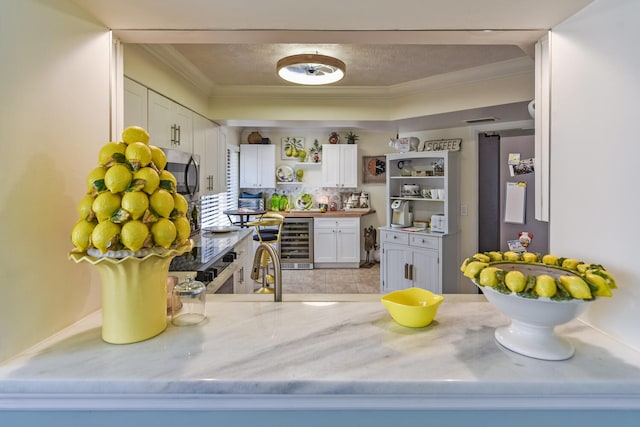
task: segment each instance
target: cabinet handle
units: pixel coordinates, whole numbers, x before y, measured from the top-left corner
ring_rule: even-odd
[[[171,137],[170,141],[171,145],[175,145],[176,143],[176,127],[177,126],[173,125],[171,127]]]
[[[411,265],[413,264],[409,265],[409,280],[413,281],[414,280],[413,269],[413,265]]]
[[[407,279],[408,279],[408,266],[410,266],[406,263],[405,262],[404,269],[404,278]]]
[[[239,278],[239,283],[244,283],[244,267],[242,267],[238,270]]]
[[[177,145],[181,145],[181,128],[180,126],[176,126],[176,135],[177,133],[176,141]]]

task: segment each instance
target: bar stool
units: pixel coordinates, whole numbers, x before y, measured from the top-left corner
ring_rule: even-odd
[[[272,213],[266,213],[260,219],[247,223],[247,226],[254,226],[256,232],[253,237],[253,240],[262,243],[267,243],[273,246],[279,251],[279,247],[284,219],[283,215]],[[274,293],[274,289],[270,287],[275,281],[275,274],[268,274],[269,266],[273,264],[269,255],[266,251],[262,253],[260,264],[262,273],[262,277],[258,279],[262,281],[262,286],[253,292],[257,293]]]

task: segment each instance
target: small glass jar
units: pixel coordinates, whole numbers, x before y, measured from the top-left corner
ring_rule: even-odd
[[[173,290],[174,297],[173,302],[178,304],[178,309],[172,309],[172,323],[177,326],[184,326],[195,325],[202,322],[205,318],[206,288],[202,282],[194,281],[192,277],[187,277],[185,281],[175,286]]]

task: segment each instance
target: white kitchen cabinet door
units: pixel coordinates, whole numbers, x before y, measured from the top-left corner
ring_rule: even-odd
[[[177,145],[178,150],[193,153],[193,117],[195,114],[190,110],[178,104],[175,104],[174,123],[176,127],[175,132],[176,135],[174,144]]]
[[[148,90],[148,131],[150,135],[152,144],[163,148],[174,149],[191,153],[193,152],[193,119],[194,113],[190,110],[153,91]]]
[[[412,255],[410,279],[412,280],[412,286],[419,287],[441,295],[442,291],[439,278],[438,251],[428,250],[420,250],[414,249]]]
[[[336,262],[336,228],[314,228],[314,264],[323,263],[332,263]]]
[[[123,128],[126,128],[130,126],[139,126],[147,129],[148,125],[148,91],[146,87],[126,77],[124,78],[123,115]]]
[[[314,265],[320,268],[325,267],[350,268],[355,268],[359,266],[360,258],[360,218],[314,218]]]
[[[411,282],[408,278],[408,269],[412,261],[412,251],[407,247],[403,245],[385,244],[382,249],[381,258],[381,291],[385,293],[408,288],[412,286]]]
[[[216,194],[224,191],[224,168],[220,168],[218,132],[219,132],[219,127],[209,120],[197,114],[194,117],[193,153],[199,155],[200,159],[200,183],[199,192],[201,196],[206,195]]]
[[[240,188],[275,188],[275,145],[269,144],[242,144],[240,147]]]
[[[357,145],[353,144],[323,144],[322,155],[322,170],[323,186],[330,187],[349,188],[353,188],[357,187]]]
[[[336,262],[340,262],[359,263],[360,257],[359,220],[357,223],[351,222],[339,221],[338,223],[336,237]]]
[[[163,148],[175,149],[174,142],[175,137],[173,116],[175,107],[172,101],[152,91],[148,91],[148,131],[150,135],[150,144]]]

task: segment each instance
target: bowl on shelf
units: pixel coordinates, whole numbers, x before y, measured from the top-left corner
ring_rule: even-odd
[[[584,312],[592,301],[579,299],[574,299],[559,301],[541,297],[536,299],[523,297],[513,293],[502,293],[489,286],[481,286],[475,278],[471,280],[481,290],[489,302],[499,311],[510,318],[510,324],[496,328],[494,335],[498,343],[515,352],[533,358],[545,360],[565,360],[572,357],[575,351],[573,345],[566,339],[559,336],[555,333],[555,327],[566,323],[574,319]],[[492,265],[506,271],[515,270],[521,271],[525,276],[545,274],[554,277],[573,274],[565,269],[537,264],[500,262]]]
[[[399,324],[404,326],[418,328],[428,326],[433,320],[437,312],[438,308],[445,298],[441,295],[436,294],[421,288],[413,287],[407,289],[390,292],[381,298],[382,303],[387,309],[392,318]]]

